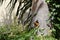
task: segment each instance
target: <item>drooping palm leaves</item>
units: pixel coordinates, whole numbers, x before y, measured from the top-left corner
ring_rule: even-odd
[[[25,25],[26,23],[31,22],[31,17],[32,19],[30,12],[31,10],[32,0],[11,0],[10,1],[6,8],[10,10],[9,11],[8,13],[10,14],[10,18],[9,21],[11,18],[11,14],[14,9],[17,2],[18,1],[19,3],[16,14],[16,16],[18,19],[18,24],[22,23],[23,24]],[[27,16],[24,20],[24,15],[26,16]],[[25,11],[30,10],[27,12]],[[24,14],[29,14],[27,15]],[[12,5],[12,6],[11,7],[11,5]]]
[[[0,6],[1,6],[4,0],[0,0]]]
[[[23,18],[25,13],[26,14],[26,11],[31,7],[32,3],[31,2],[33,1],[29,0],[23,0],[25,1],[22,2],[21,1],[19,6],[22,6],[21,5],[21,3],[24,4],[22,8],[20,8],[20,10],[18,6],[18,8],[16,15],[17,17],[19,15],[18,21],[19,19],[18,23],[21,23],[19,22],[20,20],[23,24],[26,23],[22,20],[25,20]],[[29,20],[27,19],[29,17],[25,18],[28,20],[25,21]],[[18,12],[21,11],[20,13]],[[29,13],[28,14],[29,16]],[[26,16],[27,15],[25,15],[25,16]]]
[[[9,21],[6,22],[8,25],[12,23],[12,11],[14,10],[15,6],[15,5],[17,2],[17,0],[10,0],[10,1],[5,9],[6,9],[6,19]],[[7,18],[8,17],[10,18]]]

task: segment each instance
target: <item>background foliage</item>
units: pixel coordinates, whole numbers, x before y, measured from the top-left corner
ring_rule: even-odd
[[[47,0],[48,6],[49,6],[50,16],[51,14],[50,18],[51,22],[53,26],[52,26],[55,30],[56,31],[52,33],[56,36],[54,37],[58,39],[60,38],[60,0]]]

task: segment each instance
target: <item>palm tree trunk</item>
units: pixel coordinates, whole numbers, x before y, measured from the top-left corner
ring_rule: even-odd
[[[49,18],[48,14],[49,16],[49,12],[47,4],[44,0],[42,1],[43,0],[38,0],[34,1],[34,0],[32,2],[32,14],[37,14],[33,19],[32,24],[33,24],[32,26],[34,26],[34,23],[33,25],[34,22],[38,21],[39,22],[39,26],[40,30],[42,27],[44,29],[43,34],[46,35],[50,33],[48,32],[50,29],[47,24],[48,24],[48,21],[47,21]],[[38,35],[41,35],[41,33],[38,29]]]

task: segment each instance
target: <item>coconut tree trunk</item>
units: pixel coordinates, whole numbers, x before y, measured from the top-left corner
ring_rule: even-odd
[[[48,24],[48,21],[47,21],[49,18],[48,14],[49,16],[49,12],[47,4],[45,1],[46,0],[32,0],[32,12],[30,13],[34,14],[38,14],[33,18],[32,24],[34,25],[31,26],[35,26],[34,23],[35,22],[37,22],[38,20],[39,25],[39,29],[43,28],[45,30],[42,32],[41,33],[38,29],[38,35],[42,35],[40,34],[43,33],[45,35],[49,34],[49,31],[50,29],[47,24]]]

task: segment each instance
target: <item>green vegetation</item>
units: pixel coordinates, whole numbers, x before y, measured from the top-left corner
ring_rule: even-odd
[[[58,0],[47,0],[48,6],[49,6],[50,14],[51,15],[50,18],[52,24],[54,29],[56,30],[53,32],[53,33],[55,37],[55,38],[59,39],[60,37],[60,1]]]
[[[32,28],[29,32],[27,29],[25,30],[22,29],[23,26],[21,24],[20,26],[14,25],[7,26],[5,25],[6,26],[1,26],[0,29],[0,40],[31,40],[29,39],[38,40],[57,40],[53,37],[51,36],[42,36],[44,35],[38,36],[36,35],[36,31],[38,28],[37,27],[33,29]],[[42,29],[41,28],[41,30],[42,30]]]

